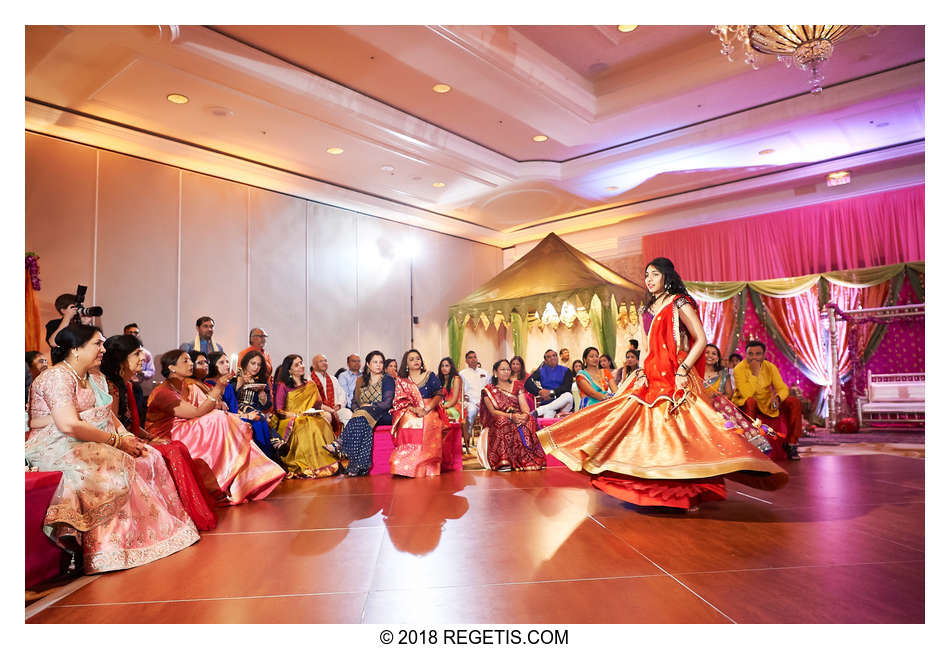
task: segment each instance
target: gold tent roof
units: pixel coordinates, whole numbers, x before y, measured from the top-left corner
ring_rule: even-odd
[[[513,311],[525,317],[533,313],[543,313],[549,301],[558,310],[564,301],[589,310],[591,301],[596,294],[603,304],[610,304],[612,295],[618,303],[638,304],[644,301],[646,290],[613,271],[551,233],[520,259],[459,302],[449,307],[450,314],[461,326],[468,318],[492,322],[499,316],[507,323]]]

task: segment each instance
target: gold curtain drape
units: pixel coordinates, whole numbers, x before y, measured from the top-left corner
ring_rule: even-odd
[[[747,287],[764,296],[776,298],[793,297],[809,290],[823,277],[831,284],[853,288],[865,288],[881,284],[890,280],[908,268],[920,273],[924,273],[924,261],[865,268],[855,270],[835,271],[790,278],[784,278],[743,282],[685,282],[687,289],[698,300],[709,302],[720,302],[733,298]]]

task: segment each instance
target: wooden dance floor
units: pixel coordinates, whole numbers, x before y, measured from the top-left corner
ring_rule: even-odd
[[[312,623],[922,623],[924,619],[924,461],[888,455],[809,456],[797,463],[786,463],[792,479],[782,492],[760,492],[729,482],[729,501],[705,505],[699,513],[684,514],[635,509],[590,488],[585,478],[562,467],[531,473],[454,472],[432,479],[403,479],[380,476],[284,482],[267,501],[221,510],[219,527],[190,548],[143,567],[99,577],[28,619],[32,623]]]

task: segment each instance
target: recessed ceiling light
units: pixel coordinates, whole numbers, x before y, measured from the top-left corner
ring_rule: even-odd
[[[609,186],[605,188],[608,191],[616,191],[620,188],[617,186]]]
[[[177,104],[184,104],[188,102],[189,98],[181,94],[176,93],[172,93],[166,97],[169,102]]]
[[[230,109],[223,106],[208,106],[207,109],[211,114],[217,117],[232,117],[235,113]]]
[[[618,25],[617,28],[620,32],[625,32],[623,33],[635,31],[634,30],[639,26],[637,25]]]
[[[443,182],[438,181],[433,183],[433,187],[440,188],[445,186],[445,183]]]
[[[326,150],[327,153],[333,155],[339,155],[343,153],[345,151],[341,148],[337,147],[332,147],[327,149]]]
[[[769,148],[761,150],[757,154],[761,156],[768,155],[775,153],[775,149]]]
[[[538,142],[543,142],[548,140],[548,136],[541,134],[533,136],[533,141]]]
[[[396,169],[391,165],[384,165],[380,167],[380,170],[386,172],[392,172]]]
[[[448,84],[441,83],[434,85],[432,89],[434,92],[442,94],[447,93],[452,89]]]
[[[827,186],[830,187],[850,183],[851,179],[851,175],[849,171],[842,170],[830,173],[826,176]]]

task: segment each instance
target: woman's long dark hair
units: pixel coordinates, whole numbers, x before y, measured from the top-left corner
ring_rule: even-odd
[[[241,368],[242,372],[246,371],[247,367],[252,359],[256,357],[260,357],[260,366],[257,374],[251,377],[249,382],[262,383],[267,383],[267,372],[265,359],[262,353],[256,350],[254,350],[247,353],[241,360],[239,364]],[[248,376],[245,376],[245,380],[247,380]]]
[[[645,267],[645,272],[651,265],[662,274],[665,290],[671,296],[679,294],[688,296],[687,290],[681,278],[675,269],[672,261],[664,257],[658,257],[649,262]],[[646,306],[648,310],[656,300],[656,296],[651,294]]]
[[[456,367],[451,357],[445,357],[439,361],[437,374],[443,387],[447,393],[450,391],[455,377],[459,375]],[[441,370],[442,364],[447,361],[449,364],[450,369],[448,375],[444,375]]]
[[[513,369],[512,372],[512,380],[518,380],[524,382],[527,378],[526,365],[524,359],[520,356],[515,355],[510,359],[509,364],[510,366],[517,359],[520,363],[521,367],[521,371],[520,376],[515,376]]]
[[[384,363],[383,368],[385,373],[386,359],[383,353],[378,350],[371,351],[365,358],[364,366],[362,372],[363,386],[369,385],[370,374],[369,363],[376,354],[381,357]]]
[[[275,383],[282,383],[292,390],[298,388],[290,374],[290,369],[295,359],[299,358],[303,360],[300,355],[290,354],[285,357],[275,373],[274,380]],[[301,379],[304,384],[307,380],[306,373]],[[253,353],[260,353],[260,352],[249,352],[248,357]],[[263,356],[262,361],[263,364]]]
[[[628,367],[626,361],[631,356],[638,361],[638,357],[636,354],[636,350],[632,349],[628,349],[625,353],[625,359],[624,363],[620,367],[620,378],[617,383],[624,381],[631,373],[636,372],[636,368],[632,369]],[[636,363],[639,365],[639,362]]]
[[[95,326],[80,324],[72,324],[60,331],[56,336],[54,341],[55,347],[51,348],[51,360],[53,364],[62,362],[68,358],[69,352],[73,350],[81,347],[90,341],[97,333],[101,333],[101,329]]]
[[[716,363],[713,366],[715,371],[719,372],[723,369],[722,364],[722,355],[720,350],[717,345],[712,343],[706,344],[706,348],[712,347],[716,350],[718,359]]]
[[[498,385],[498,379],[496,375],[497,369],[500,367],[501,363],[508,363],[510,368],[510,362],[504,358],[497,361],[493,364],[492,375],[491,381],[492,385]]]
[[[105,350],[101,364],[100,371],[115,388],[118,394],[118,407],[119,419],[128,430],[132,424],[131,417],[126,415],[130,408],[138,405],[128,403],[125,380],[121,375],[121,369],[129,356],[143,346],[138,338],[131,335],[116,335],[109,338],[104,342]]]
[[[409,377],[408,358],[409,354],[414,352],[418,354],[421,362],[420,371],[424,373],[426,372],[425,364],[421,353],[416,349],[410,349],[405,352],[403,356],[397,372],[400,377],[407,378]]]
[[[209,364],[208,373],[205,379],[216,379],[220,374],[217,368],[217,363],[221,357],[228,355],[222,351],[215,351],[209,353],[207,356]]]

